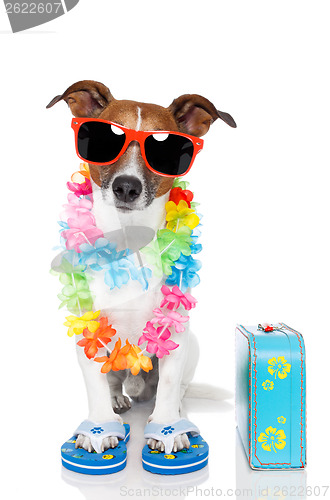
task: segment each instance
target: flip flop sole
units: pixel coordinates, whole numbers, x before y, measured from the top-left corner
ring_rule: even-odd
[[[115,473],[125,468],[127,459],[127,450],[126,443],[128,442],[130,434],[130,428],[128,424],[124,424],[126,434],[124,439],[120,440],[116,448],[109,449],[102,453],[91,452],[91,453],[81,448],[75,449],[76,437],[73,437],[64,443],[61,449],[62,465],[66,468],[72,471],[84,474],[95,475],[102,475]]]
[[[148,445],[145,445],[142,451],[142,460],[143,468],[148,471],[153,473],[165,475],[172,475],[183,474],[199,470],[205,467],[208,463],[209,449],[208,445],[200,435],[193,438],[188,432],[190,443],[190,448],[181,450],[180,452],[173,452],[169,454],[155,450],[151,450]]]

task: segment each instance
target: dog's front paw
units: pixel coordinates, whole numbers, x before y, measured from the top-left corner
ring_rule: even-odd
[[[190,442],[186,432],[175,437],[173,445],[172,452],[176,452],[180,451],[184,448],[189,448],[190,446]],[[155,440],[156,439],[149,438],[147,441],[148,446],[153,450],[158,450],[162,452],[164,452],[165,448],[164,442]]]
[[[90,438],[84,435],[80,434],[79,434],[76,439],[75,448],[82,448],[91,453],[95,451],[91,443],[91,442]],[[118,438],[114,436],[103,438],[101,448],[101,452],[103,452],[110,448],[115,448],[118,444]]]
[[[115,413],[119,414],[123,413],[127,411],[131,408],[131,404],[129,399],[128,397],[121,394],[121,395],[114,396],[110,399],[112,399],[112,406]]]

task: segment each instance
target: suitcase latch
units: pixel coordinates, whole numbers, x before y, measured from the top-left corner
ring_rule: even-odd
[[[264,331],[265,333],[269,333],[275,331],[280,331],[281,329],[281,327],[276,327],[271,324],[265,323],[261,323],[263,324],[258,324],[258,330],[260,331]]]

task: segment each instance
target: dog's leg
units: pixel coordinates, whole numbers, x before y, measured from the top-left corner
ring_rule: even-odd
[[[198,363],[199,355],[199,347],[197,338],[193,332],[190,332],[188,342],[188,353],[185,365],[181,382],[180,393],[180,413],[182,417],[181,407],[183,398],[188,387],[194,376],[196,368]]]
[[[115,413],[119,414],[123,413],[127,411],[131,408],[131,404],[129,398],[123,394],[123,383],[127,375],[126,370],[122,370],[117,372],[110,371],[107,375],[111,396],[112,404],[113,409]]]
[[[100,371],[100,364],[93,361],[86,357],[82,348],[77,346],[77,352],[79,364],[82,370],[86,386],[88,399],[89,411],[88,419],[99,424],[106,422],[113,421],[123,422],[120,416],[114,413],[112,406],[110,391],[107,376]],[[93,448],[89,437],[79,434],[76,440],[76,448],[81,447],[92,453]],[[110,448],[116,447],[118,443],[118,437],[111,436],[103,439],[102,446],[102,452]]]
[[[181,418],[180,411],[181,397],[182,391],[181,384],[183,380],[185,365],[188,359],[189,353],[189,346],[190,340],[188,326],[185,332],[179,334],[174,333],[171,338],[174,342],[179,343],[179,347],[159,360],[159,379],[156,398],[155,408],[148,421],[153,421],[160,424],[168,424]],[[190,443],[186,433],[176,436],[173,447],[173,453],[184,448],[189,448]],[[163,442],[152,439],[148,439],[147,443],[150,448],[164,451],[165,447]]]

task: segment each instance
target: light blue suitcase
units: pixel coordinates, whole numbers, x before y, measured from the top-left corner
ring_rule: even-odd
[[[303,469],[306,465],[306,384],[305,351],[304,342],[301,334],[284,324],[280,323],[275,325],[262,325],[251,327],[237,326],[236,331],[236,422],[251,469]]]

